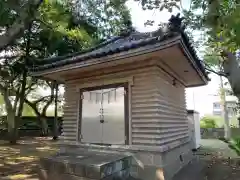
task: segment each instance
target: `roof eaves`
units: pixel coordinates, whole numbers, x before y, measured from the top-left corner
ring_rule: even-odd
[[[166,42],[164,41],[158,41],[160,42],[156,44],[155,42],[152,47],[150,43],[149,45],[151,46],[145,47],[144,46],[138,47],[142,49],[140,50],[137,49],[139,48],[132,49],[128,49],[134,51],[121,51],[125,53],[123,54],[119,53],[121,54],[111,57],[113,56],[107,56],[103,57],[103,59],[97,63],[109,62],[113,60],[118,60],[123,59],[134,56],[139,55],[140,55],[152,52],[157,51],[164,48],[180,43],[180,36],[177,36]],[[80,68],[86,66],[86,64],[89,65],[95,65],[97,61],[95,60],[98,58],[93,58],[88,60],[93,60],[93,62],[92,63],[88,61],[79,61],[79,63],[72,65],[70,64],[68,64],[72,66],[64,66],[56,67],[49,69],[44,68],[44,69],[37,71],[31,73],[35,76],[41,76],[45,74],[53,73],[61,71],[65,71],[69,69],[76,68]]]
[[[73,64],[77,63],[81,61],[84,61],[95,58],[100,58],[104,56],[122,52],[141,47],[148,45],[155,44],[158,42],[160,42],[172,37],[176,36],[176,34],[172,33],[168,33],[161,37],[160,36],[148,38],[148,39],[139,40],[124,46],[121,46],[115,49],[110,49],[106,51],[97,53],[91,53],[91,51],[85,55],[82,53],[76,56],[72,56],[68,58],[64,59],[60,60],[62,61],[57,61],[53,63],[49,64],[45,64],[41,66],[35,67],[37,68],[32,68],[31,71],[41,71],[47,69],[55,68],[60,66],[64,66],[69,64]]]
[[[183,32],[182,32],[181,36],[182,38],[181,43],[184,50],[190,60],[191,61],[192,61],[193,68],[196,70],[202,79],[203,81],[207,83],[208,80],[209,82],[209,78],[208,75],[205,70],[204,65],[203,65],[198,57],[194,48],[191,44],[189,40],[187,35]]]
[[[62,66],[66,66],[72,64],[76,64],[82,61],[88,61],[86,60],[101,58],[108,55],[112,55],[118,53],[135,49],[149,45],[156,44],[167,39],[172,37],[181,36],[181,40],[184,46],[185,50],[192,57],[189,59],[194,61],[191,63],[198,67],[194,67],[201,77],[205,79],[209,80],[208,76],[203,65],[197,56],[196,52],[192,46],[189,39],[187,35],[184,31],[184,27],[181,22],[183,18],[180,18],[180,13],[176,16],[172,16],[169,21],[168,31],[160,35],[158,33],[154,33],[157,35],[153,37],[152,36],[145,39],[137,40],[133,41],[123,45],[111,48],[107,48],[99,51],[95,51],[116,41],[122,38],[129,36],[132,32],[127,31],[119,36],[114,37],[92,48],[77,53],[59,57],[51,58],[46,59],[41,62],[45,63],[39,66],[31,68],[30,71],[35,72],[44,71],[58,68]]]
[[[91,48],[89,48],[85,50],[83,50],[79,52],[73,53],[63,56],[52,57],[46,58],[40,61],[39,59],[38,64],[39,65],[44,64],[48,64],[57,62],[63,60],[67,58],[70,58],[75,56],[79,56],[83,54],[88,53],[97,49],[105,46],[123,37],[123,35],[119,35],[121,36],[115,36],[110,39],[107,40],[99,44],[98,45]]]

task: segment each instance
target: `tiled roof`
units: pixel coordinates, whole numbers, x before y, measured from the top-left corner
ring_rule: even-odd
[[[59,67],[70,64],[73,64],[79,62],[84,61],[95,58],[99,58],[121,52],[126,51],[137,48],[146,46],[147,45],[155,44],[176,36],[181,36],[184,43],[194,59],[199,68],[203,73],[207,77],[204,67],[200,60],[199,60],[193,47],[192,47],[188,37],[184,32],[184,28],[181,23],[182,19],[178,16],[172,16],[170,20],[167,27],[165,29],[167,30],[160,29],[156,31],[152,32],[143,33],[135,31],[129,30],[122,34],[118,36],[112,38],[102,43],[95,47],[76,53],[68,55],[45,59],[40,61],[32,67],[31,66],[30,71],[35,72],[51,69]]]

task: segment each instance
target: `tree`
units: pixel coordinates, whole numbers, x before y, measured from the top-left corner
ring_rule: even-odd
[[[21,1],[12,1],[14,0],[6,1],[4,0],[0,2],[0,14],[1,20],[6,18],[10,23],[12,25],[2,28],[1,29],[1,34],[2,32],[4,33],[0,35],[0,51],[4,50],[7,46],[13,42],[26,28],[32,21],[34,17],[37,10],[43,1],[44,0],[30,0],[24,3]]]
[[[181,9],[183,14],[185,18],[185,23],[189,29],[194,30],[202,31],[204,36],[202,37],[203,45],[207,47],[211,51],[205,52],[205,56],[215,56],[210,60],[214,60],[209,63],[210,61],[204,62],[208,68],[206,69],[211,71],[227,78],[230,84],[235,95],[240,99],[240,72],[238,64],[238,56],[236,56],[237,49],[239,51],[240,42],[240,38],[238,35],[240,32],[240,24],[239,26],[240,12],[239,14],[240,7],[237,0],[224,0],[220,1],[216,0],[191,0],[190,7],[188,10],[181,8],[181,0],[172,0],[167,2],[162,0],[156,0],[152,1],[148,0],[138,0],[142,5],[143,9],[157,9],[161,10],[166,9],[171,12],[173,8]],[[220,71],[211,70],[211,66],[218,66],[222,67],[218,70]]]
[[[219,120],[219,118],[217,117],[206,116],[204,117],[200,120],[200,124],[201,128],[217,128],[217,122],[215,122]]]
[[[95,32],[96,38],[102,40],[111,36],[118,35],[123,30],[127,30],[125,29],[132,25],[129,11],[125,4],[128,0],[115,0],[103,1],[95,0],[87,1],[81,0],[79,1],[70,1],[69,5],[78,21],[82,21],[82,19],[86,19],[91,23],[96,25],[98,30]]]
[[[43,87],[47,85],[50,88],[51,94],[47,96],[40,94],[42,93],[37,92],[36,91],[34,95],[32,91],[30,98],[31,97],[33,99],[29,100],[28,101],[28,97],[25,98],[25,103],[26,101],[27,105],[31,107],[38,119],[42,128],[42,135],[44,136],[48,135],[48,127],[46,113],[49,106],[53,103],[54,97],[54,82],[42,81],[43,84],[40,86]],[[34,86],[35,90],[37,90],[37,86],[35,86],[41,84],[39,83]]]
[[[33,35],[34,39],[32,47],[37,55],[38,59],[48,56],[58,56],[65,55],[70,53],[77,52],[94,45],[100,42],[104,38],[110,35],[117,34],[119,33],[121,29],[125,29],[130,18],[130,16],[126,8],[123,4],[114,5],[111,9],[114,13],[108,15],[109,20],[107,19],[103,20],[99,19],[100,15],[104,16],[105,11],[101,10],[101,14],[95,11],[98,1],[96,1],[91,3],[92,6],[88,6],[88,1],[79,11],[87,13],[80,15],[73,12],[74,8],[70,7],[68,3],[62,4],[52,2],[50,3],[43,3],[40,9],[40,16],[37,20],[40,24],[39,30],[35,30]],[[54,99],[53,84],[50,82],[38,80],[37,84],[43,87],[47,84],[51,92],[50,96],[34,97],[34,101],[30,102],[30,100],[25,99],[27,104],[33,108],[41,123],[44,135],[47,135],[47,125],[45,122],[47,109],[52,103]],[[118,11],[123,11],[124,13],[117,14]],[[34,62],[32,63],[41,63],[41,61]],[[97,21],[99,24],[94,25]],[[62,98],[57,98],[61,101]]]
[[[204,36],[200,40],[202,41],[200,45],[207,46],[209,51],[205,52],[205,57],[210,56],[214,58],[207,58],[207,61],[203,61],[208,71],[215,73],[219,75],[227,78],[235,96],[240,100],[240,78],[239,57],[240,56],[236,55],[239,49],[240,41],[239,35],[240,31],[239,21],[240,17],[239,9],[240,10],[239,2],[236,0],[191,0],[190,4],[190,8],[186,10],[181,5],[181,0],[170,0],[172,1],[156,0],[153,1],[149,0],[137,0],[142,3],[143,9],[158,9],[160,10],[167,9],[171,12],[174,7],[181,9],[183,14],[185,18],[185,23],[188,27],[188,29],[202,31]],[[228,138],[227,132],[228,126],[226,126],[225,130],[225,134]],[[226,112],[225,115],[226,118]]]
[[[189,21],[190,26],[196,29],[204,31],[207,38],[204,45],[209,48],[205,53],[205,57],[208,56],[213,58],[205,58],[208,60],[204,62],[209,66],[219,66],[219,67],[216,73],[227,78],[233,91],[235,96],[237,96],[240,100],[240,70],[238,64],[238,58],[236,55],[236,53],[239,48],[240,42],[240,38],[237,36],[240,32],[240,27],[238,22],[240,18],[238,1],[235,0],[231,1],[227,0],[221,1],[213,1],[197,0],[193,0],[191,8],[189,11],[185,11],[186,17],[189,19],[194,19],[198,18],[198,21],[194,21],[195,25]],[[194,13],[194,11],[199,10],[199,8],[201,13],[199,14]]]
[[[39,1],[40,4],[32,5],[32,1],[24,1],[23,9],[17,8],[22,1],[13,1],[13,4],[8,1],[1,2],[0,11],[4,18],[0,18],[0,28],[3,34],[0,38],[0,41],[3,37],[3,46],[0,42],[0,50],[4,50],[2,53],[0,65],[0,92],[4,98],[5,106],[8,118],[8,129],[10,136],[10,142],[15,144],[17,137],[17,123],[23,112],[24,103],[26,103],[36,110],[35,113],[41,116],[45,116],[47,107],[49,107],[53,100],[52,95],[45,97],[44,96],[32,102],[29,97],[36,87],[50,82],[29,76],[28,71],[28,67],[36,64],[40,64],[43,58],[64,55],[71,53],[77,52],[94,45],[98,43],[109,35],[118,32],[129,25],[126,20],[126,17],[131,18],[124,13],[117,14],[118,11],[127,12],[126,7],[120,3],[117,5],[113,4],[111,9],[114,9],[114,14],[108,16],[112,23],[108,23],[108,19],[98,25],[93,24],[98,16],[93,16],[96,8],[88,9],[87,3],[81,10],[90,13],[76,17],[70,4],[69,1]],[[15,33],[9,33],[15,27],[14,23],[17,18],[20,18],[18,25],[20,30]],[[39,106],[35,101],[45,103],[42,108],[42,112],[40,111]],[[98,0],[94,2],[93,7],[97,7]],[[4,37],[8,37],[8,41],[4,41]],[[29,16],[22,12],[28,12]],[[113,26],[104,26],[110,24]]]
[[[38,83],[37,83],[32,87],[33,89],[29,95],[25,98],[25,103],[30,107],[33,112],[34,115],[38,117],[37,118],[40,124],[40,127],[42,127],[42,134],[43,136],[47,136],[48,134],[48,126],[47,122],[48,110],[51,105],[53,106],[53,104],[55,97],[55,83],[51,81],[39,80],[38,79]],[[61,106],[63,99],[64,101],[62,94],[58,94],[58,106],[62,107]],[[46,94],[48,90],[49,92],[50,90],[50,94]],[[44,92],[46,93],[41,92],[40,90],[46,91]],[[54,112],[53,111],[52,116],[54,116]],[[38,87],[40,86],[41,88]]]
[[[207,38],[204,45],[208,47],[207,51],[205,53],[205,64],[211,68],[215,68],[213,72],[219,75],[227,78],[235,96],[240,100],[240,71],[236,55],[236,51],[239,49],[240,41],[238,37],[238,33],[240,32],[238,22],[239,18],[240,18],[238,2],[236,1],[230,1],[226,0],[222,1],[215,1],[193,0],[191,8],[188,12],[184,12],[192,19],[198,17],[198,21],[195,21],[195,27],[193,24],[192,27],[203,31],[207,34]],[[228,139],[230,138],[230,133],[229,122],[227,118],[226,102],[224,104],[225,90],[223,87],[221,91],[222,106],[224,110],[225,128],[225,138]],[[197,11],[195,10],[200,9],[202,13],[197,15],[192,12]]]

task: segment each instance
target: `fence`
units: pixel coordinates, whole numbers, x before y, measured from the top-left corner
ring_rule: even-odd
[[[224,136],[224,128],[201,128],[201,138],[204,139],[212,139],[223,138]],[[231,128],[231,136],[234,137],[240,137],[240,128]]]
[[[39,121],[37,117],[29,116],[23,116],[18,123],[18,133],[20,137],[28,136],[35,137],[40,136],[42,132],[41,131],[41,127]],[[0,139],[5,139],[7,136],[7,117],[5,116],[0,116]],[[54,128],[54,117],[47,117],[46,119],[48,126],[48,127],[50,134],[51,136]],[[59,132],[61,135],[62,129],[62,117],[58,117],[58,124]]]

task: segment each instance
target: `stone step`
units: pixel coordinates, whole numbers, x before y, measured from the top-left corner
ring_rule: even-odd
[[[45,157],[40,159],[40,169],[39,173],[42,180],[52,180],[56,179],[61,180],[69,179],[80,180],[111,180],[120,178],[121,179],[126,179],[129,177],[130,169],[132,162],[132,157],[121,154],[98,152],[84,150],[80,150],[76,153],[60,153],[50,157]]]

